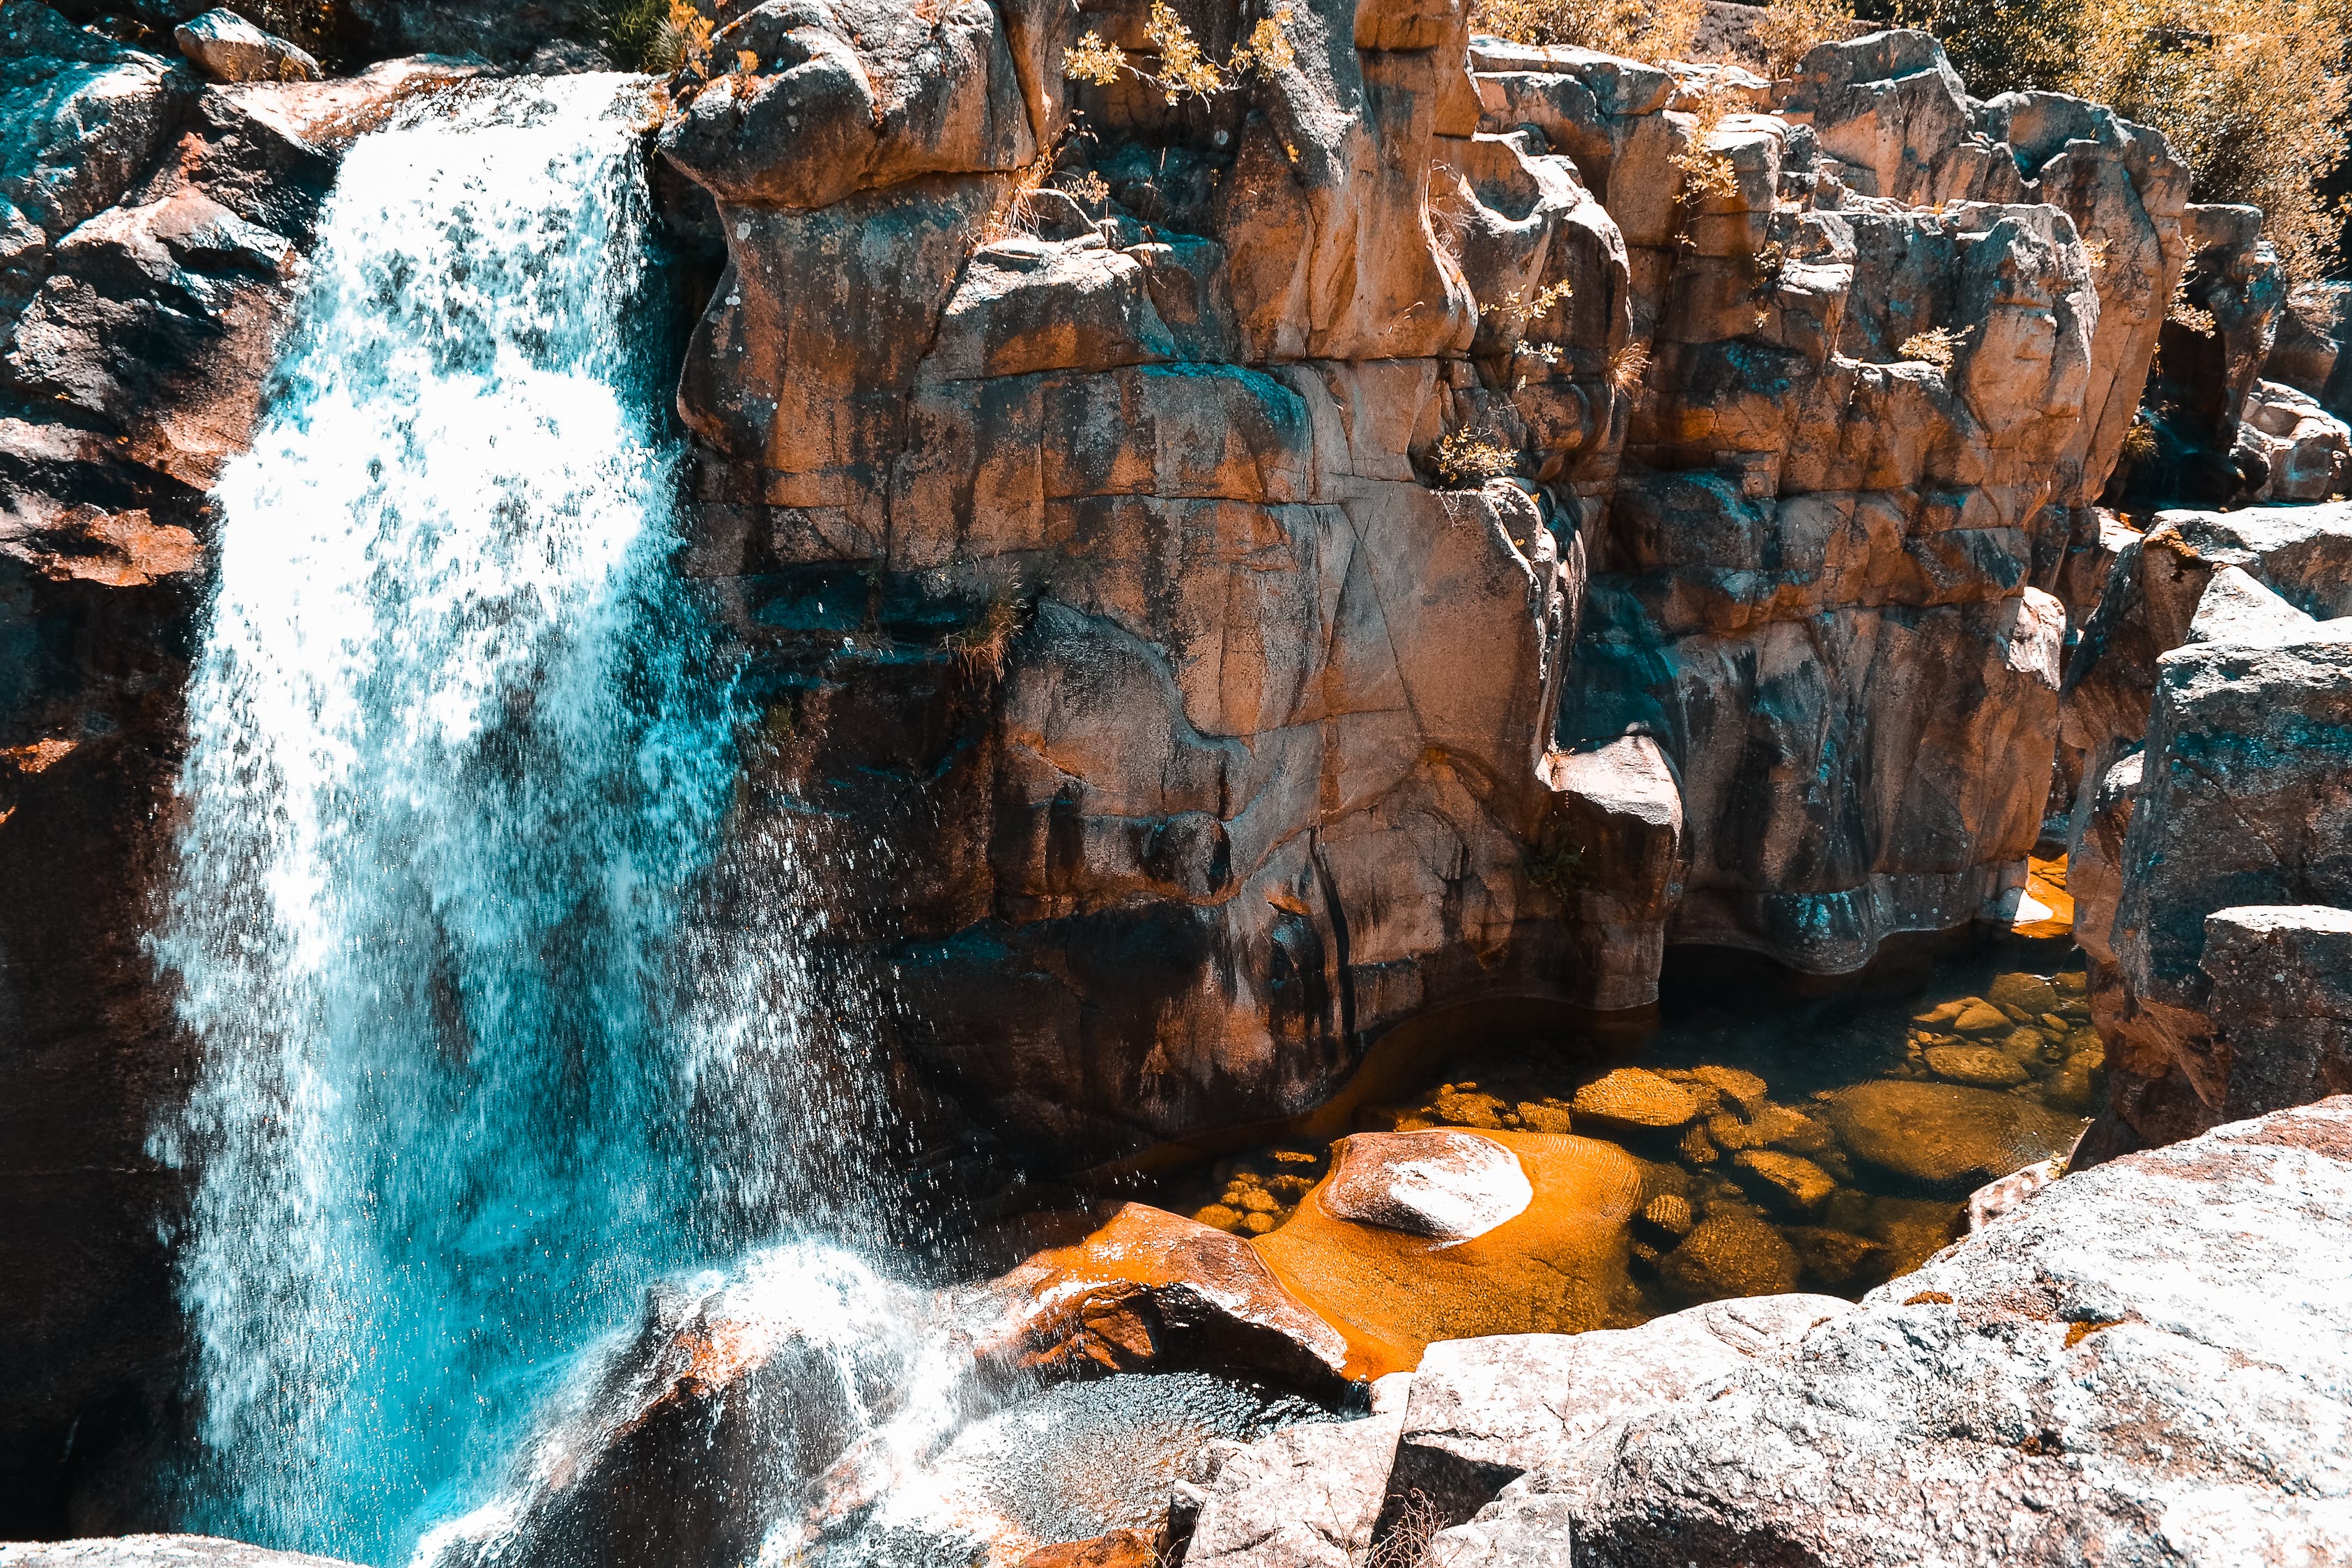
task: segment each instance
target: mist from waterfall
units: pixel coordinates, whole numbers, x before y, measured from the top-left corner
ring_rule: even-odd
[[[203,1054],[188,1105],[155,1141],[195,1182],[179,1253],[205,1456],[190,1485],[189,1523],[263,1542],[386,1563],[405,1554],[426,1526],[476,1503],[579,1351],[630,1321],[649,1281],[793,1233],[857,1179],[874,1107],[852,1050],[810,1033],[810,988],[799,837],[774,812],[738,832],[740,704],[674,563],[676,456],[662,434],[661,302],[642,168],[646,86],[632,78],[592,76],[477,84],[418,100],[351,148],[325,210],[298,321],[254,447],[220,484],[217,598],[191,686],[176,876],[154,944]]]

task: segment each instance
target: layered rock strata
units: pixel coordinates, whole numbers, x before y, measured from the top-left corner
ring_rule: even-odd
[[[891,1047],[1023,1159],[1065,1165],[1321,1100],[1383,1028],[1432,1008],[1516,997],[1641,1005],[1669,941],[1743,945],[1821,973],[1858,968],[1888,933],[1963,925],[2018,886],[2042,821],[2067,611],[2049,592],[2102,535],[2096,509],[2197,229],[2183,169],[2155,135],[2081,101],[2041,94],[1974,101],[1925,35],[1893,32],[1818,48],[1790,81],[1469,40],[1452,8],[1294,6],[1284,24],[1297,58],[1179,104],[1130,71],[1106,86],[1063,77],[1081,22],[1156,69],[1141,5],[1070,16],[1017,4],[926,18],[863,4],[816,9],[776,2],[745,11],[715,43],[743,68],[682,95],[661,146],[714,202],[729,265],[688,355],[679,405],[701,447],[696,568],[725,594],[772,696],[764,773],[871,854],[850,934],[907,996]],[[1213,58],[1271,16],[1202,2],[1178,13]],[[1484,448],[1520,477],[1463,480],[1460,456]]]

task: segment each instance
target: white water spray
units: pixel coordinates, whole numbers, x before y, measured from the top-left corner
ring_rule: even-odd
[[[178,876],[156,947],[203,1050],[200,1081],[158,1149],[198,1175],[181,1256],[206,1450],[192,1521],[283,1545],[391,1562],[429,1524],[471,1503],[574,1351],[631,1317],[648,1280],[784,1231],[814,1168],[839,1184],[865,1109],[837,1068],[814,1088],[792,841],[770,832],[730,844],[735,720],[701,625],[671,574],[673,459],[661,445],[640,133],[645,89],[630,78],[583,77],[478,85],[419,100],[352,148],[325,210],[299,323],[254,448],[222,481],[217,599],[191,690]]]

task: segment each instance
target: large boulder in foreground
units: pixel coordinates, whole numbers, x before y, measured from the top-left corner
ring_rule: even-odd
[[[2053,1184],[1963,1243],[1728,1375],[1696,1378],[1682,1397],[1633,1405],[1566,1456],[1515,1483],[1466,1526],[1440,1536],[1430,1561],[1451,1565],[1536,1562],[1525,1543],[1573,1542],[1579,1567],[1664,1568],[1694,1561],[1871,1568],[1916,1564],[2321,1563],[2352,1559],[2352,1098],[2337,1098],[2124,1158]]]

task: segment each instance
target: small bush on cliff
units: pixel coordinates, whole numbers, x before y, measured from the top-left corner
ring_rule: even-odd
[[[2126,118],[2158,128],[2191,171],[2194,201],[2255,204],[2266,212],[2266,232],[2295,278],[2315,279],[2337,267],[2342,205],[2319,189],[2347,153],[2346,110],[2352,99],[2352,6],[2344,0],[1897,0],[1894,19],[1936,32],[1973,93],[1987,97],[2015,89],[2063,90],[2112,105]]]
[[[1064,53],[1064,75],[1108,88],[1128,73],[1162,90],[1166,103],[1173,107],[1188,97],[1206,99],[1232,89],[1252,73],[1269,74],[1294,67],[1297,58],[1285,29],[1295,13],[1285,5],[1256,23],[1247,42],[1236,45],[1222,66],[1206,55],[1184,22],[1164,0],[1154,0],[1146,30],[1157,66],[1151,70],[1136,64],[1118,46],[1108,43],[1091,29]]]
[[[1431,448],[1428,460],[1435,488],[1443,489],[1475,489],[1491,479],[1510,475],[1517,467],[1515,455],[1484,434],[1465,427],[1446,434]]]
[[[688,0],[611,0],[604,14],[604,29],[608,55],[621,68],[667,76],[688,65],[707,64],[716,25]]]
[[[1475,0],[1471,18],[1473,29],[1512,41],[1541,46],[1576,46],[1656,64],[1688,56],[1705,14],[1705,0]]]

